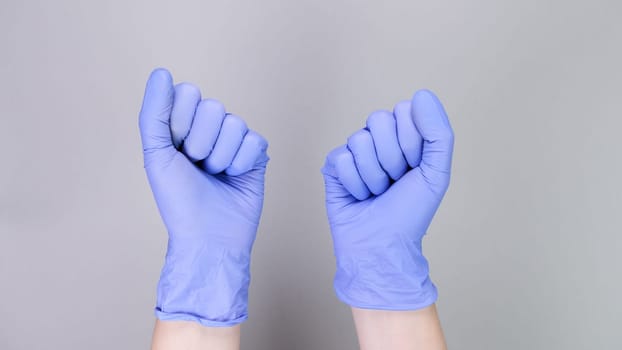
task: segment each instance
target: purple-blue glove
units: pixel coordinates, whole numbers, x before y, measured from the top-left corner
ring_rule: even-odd
[[[146,172],[162,218],[168,231],[168,250],[158,286],[156,316],[162,320],[182,320],[195,321],[207,326],[230,326],[246,320],[251,251],[262,211],[265,169],[268,161],[266,140],[255,132],[249,130],[242,119],[226,112],[222,104],[215,100],[201,98],[199,90],[193,85],[184,83],[174,86],[170,73],[163,69],[156,69],[152,73],[147,84],[139,121]]]
[[[337,296],[344,302],[357,308],[396,310],[415,310],[431,305],[437,298],[437,291],[429,276],[428,264],[422,253],[421,241],[449,185],[453,144],[453,133],[446,114],[440,102],[432,92],[421,89],[411,100],[398,103],[393,112],[379,111],[371,114],[367,120],[367,126],[350,136],[346,145],[338,147],[329,154],[322,170],[325,182],[327,212],[332,234],[337,264],[334,286]]]

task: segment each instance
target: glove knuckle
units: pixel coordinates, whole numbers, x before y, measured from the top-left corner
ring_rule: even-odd
[[[200,102],[198,109],[199,108],[204,111],[209,112],[215,113],[223,115],[225,114],[225,108],[223,104],[219,101],[214,99],[205,99]]]
[[[245,134],[248,129],[247,126],[244,120],[238,116],[236,115],[227,115],[223,123],[225,123],[236,129],[241,131]]]
[[[376,126],[388,123],[393,123],[394,121],[393,115],[389,112],[384,110],[380,110],[372,113],[368,116],[367,121],[367,127],[371,129],[372,128],[376,127]]]
[[[341,165],[346,164],[352,162],[352,155],[346,150],[341,150],[334,155],[334,159],[335,163]]]
[[[265,149],[267,148],[268,144],[266,139],[255,131],[249,130],[246,136],[248,142],[252,144],[254,148]]]
[[[350,148],[357,148],[369,141],[371,141],[371,135],[368,130],[363,129],[356,132],[349,137],[347,143]]]
[[[394,114],[397,115],[410,115],[411,102],[407,100],[405,100],[398,102],[394,107]]]
[[[176,93],[200,98],[200,91],[198,87],[193,84],[186,82],[182,82],[176,86]]]

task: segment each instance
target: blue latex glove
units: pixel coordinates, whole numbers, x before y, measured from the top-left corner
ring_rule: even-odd
[[[144,164],[151,187],[161,215],[169,234],[167,255],[158,286],[156,316],[163,320],[184,320],[195,321],[207,326],[231,326],[247,319],[247,304],[250,275],[249,271],[251,251],[262,211],[265,167],[268,161],[266,140],[255,132],[248,130],[244,121],[236,116],[226,113],[222,104],[214,100],[202,99],[199,90],[191,84],[184,83],[173,86],[172,76],[162,68],[152,72],[147,84],[139,121],[144,153]]]
[[[393,112],[379,111],[371,114],[367,120],[367,127],[350,136],[346,145],[337,148],[328,155],[323,170],[325,183],[327,212],[333,238],[337,267],[334,285],[336,293],[343,302],[358,308],[394,310],[415,310],[431,305],[437,299],[437,292],[428,275],[428,263],[422,254],[421,241],[449,185],[453,142],[453,133],[441,102],[429,91],[423,90],[416,93],[412,100],[398,103]]]

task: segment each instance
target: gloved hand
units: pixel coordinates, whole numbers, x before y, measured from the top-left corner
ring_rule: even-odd
[[[334,286],[337,295],[344,302],[357,308],[396,310],[415,310],[431,305],[437,299],[437,291],[428,275],[428,264],[422,253],[421,241],[449,185],[453,142],[453,133],[441,102],[429,91],[423,90],[416,93],[412,100],[398,103],[393,112],[379,111],[371,114],[367,120],[367,127],[350,136],[346,145],[337,148],[328,155],[322,170],[325,182],[327,212],[332,234],[337,264]]]
[[[195,321],[207,326],[231,326],[247,319],[247,302],[250,277],[249,270],[251,251],[262,211],[265,167],[268,161],[266,140],[255,132],[248,130],[244,121],[237,116],[226,113],[222,104],[214,100],[202,99],[199,90],[192,85],[184,83],[173,86],[172,76],[165,69],[155,69],[149,78],[139,119],[139,123],[144,153],[144,164],[151,188],[169,235],[167,254],[158,286],[156,316],[162,320],[184,320]]]

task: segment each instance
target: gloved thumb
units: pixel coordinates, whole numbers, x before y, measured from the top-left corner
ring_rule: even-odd
[[[452,156],[454,140],[454,135],[446,113],[439,99],[430,90],[419,90],[414,94],[411,106],[413,119],[416,127],[423,139],[422,159],[419,166],[425,178],[435,184],[442,185],[448,184],[451,167]]]
[[[171,75],[166,69],[158,68],[151,73],[146,86],[142,107],[139,116],[139,125],[143,147],[145,154],[167,149],[173,147],[172,138],[170,128],[170,117],[172,109],[174,94],[173,80]]]

